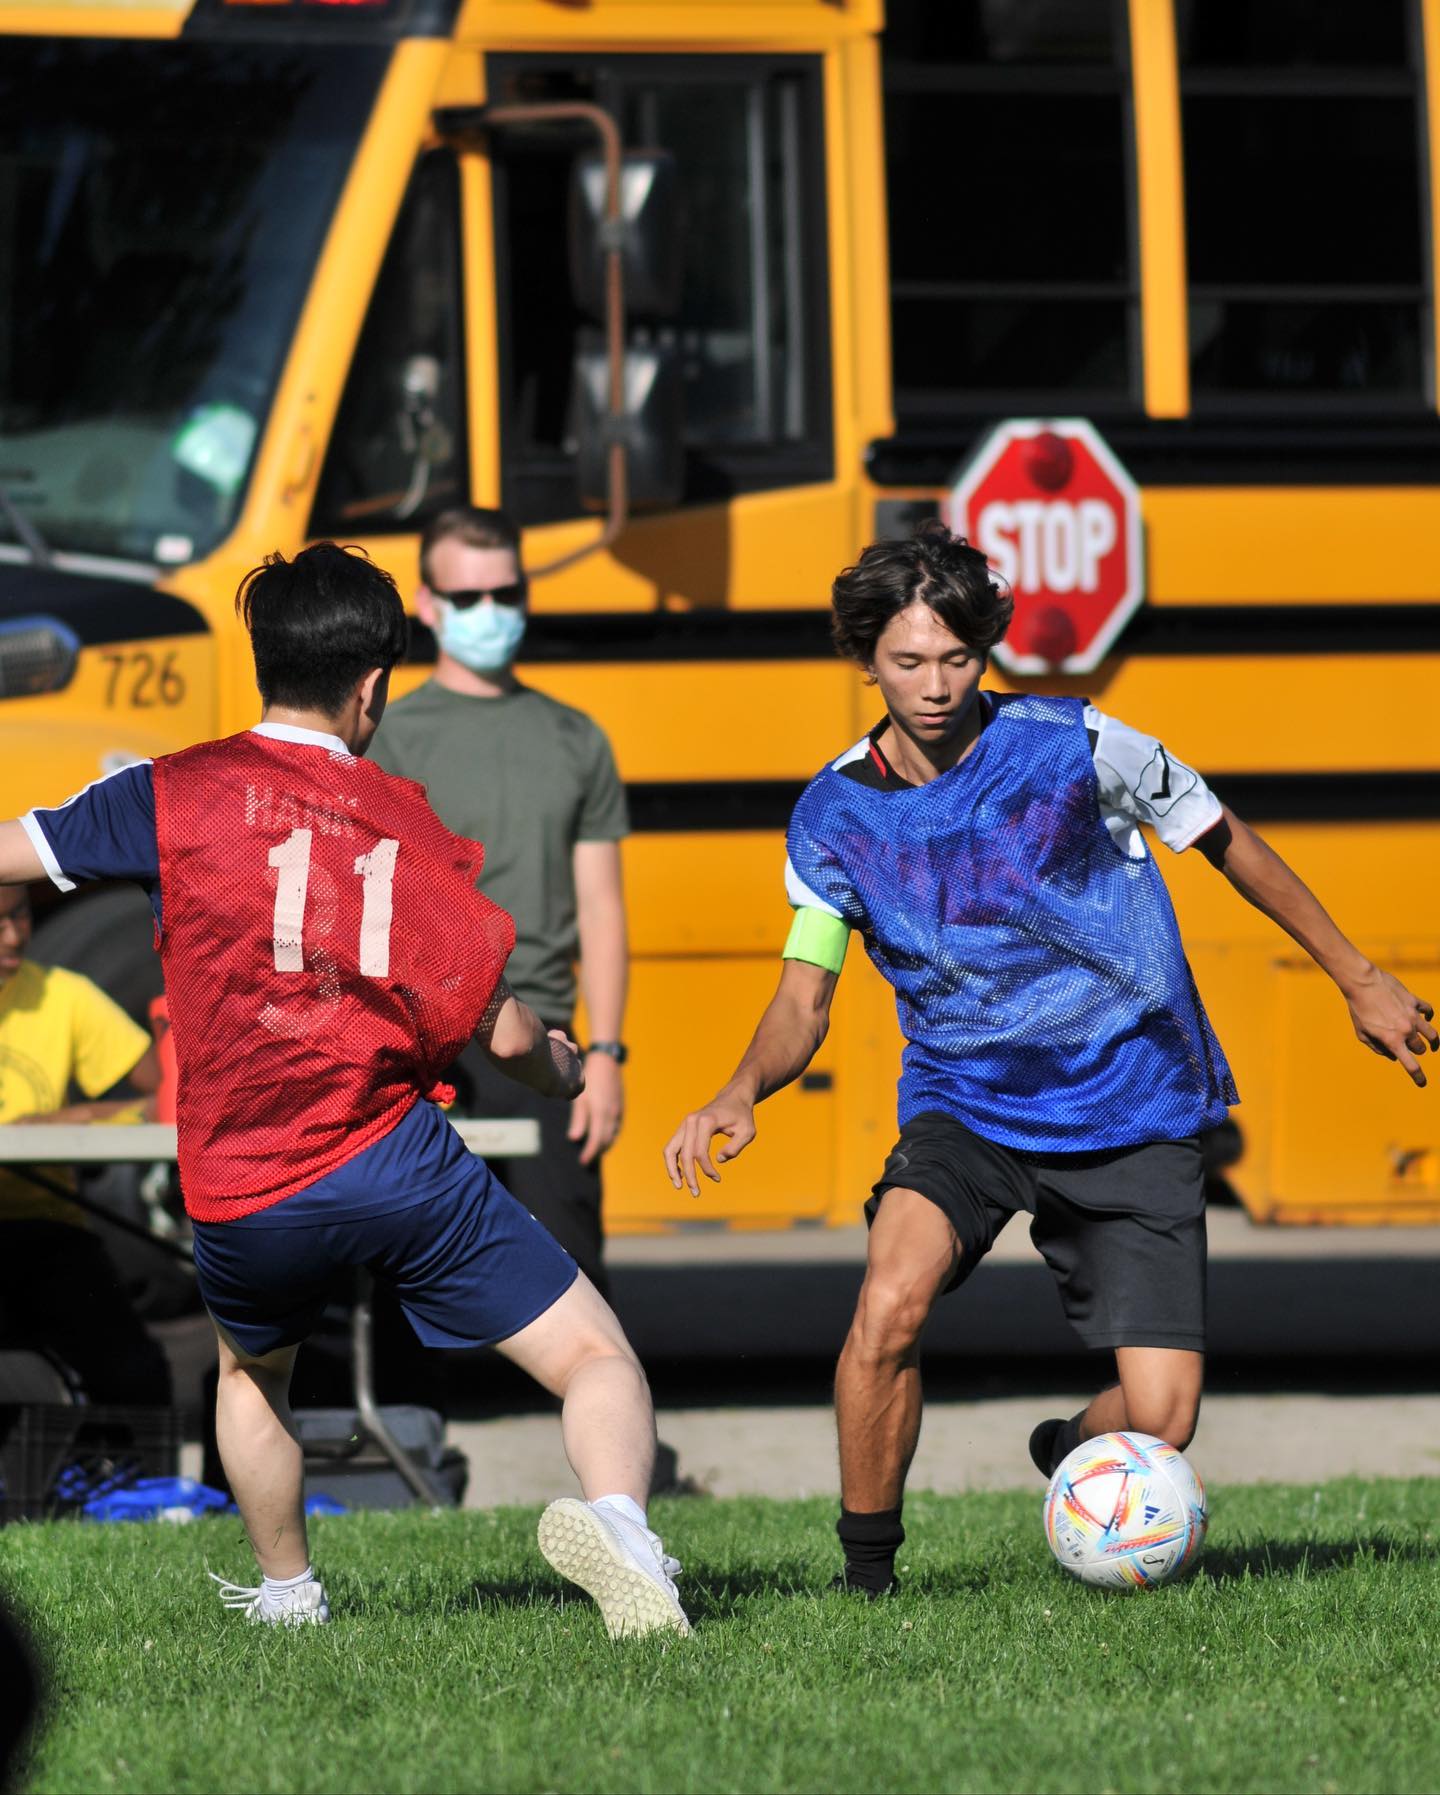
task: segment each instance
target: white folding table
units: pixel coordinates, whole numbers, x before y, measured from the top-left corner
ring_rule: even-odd
[[[14,1166],[56,1164],[150,1163],[176,1159],[176,1131],[173,1125],[153,1123],[18,1124],[0,1126],[0,1163]],[[539,1152],[539,1124],[532,1119],[456,1120],[452,1125],[473,1153],[494,1157],[532,1157]]]
[[[179,1258],[194,1260],[189,1247],[113,1215],[45,1173],[47,1168],[103,1164],[151,1164],[176,1160],[176,1129],[171,1124],[21,1124],[0,1125],[0,1163],[43,1189]],[[420,1502],[431,1504],[446,1500],[425,1472],[394,1439],[375,1400],[372,1313],[373,1282],[368,1272],[360,1271],[351,1322],[353,1388],[358,1420]],[[539,1125],[534,1119],[464,1119],[451,1123],[471,1151],[483,1157],[532,1157],[539,1153]]]

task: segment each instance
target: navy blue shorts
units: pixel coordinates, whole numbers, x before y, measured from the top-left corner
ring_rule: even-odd
[[[513,1335],[547,1311],[578,1276],[574,1261],[468,1149],[435,1106],[421,1101],[385,1136],[333,1173],[265,1210],[226,1223],[194,1223],[194,1253],[200,1292],[211,1315],[243,1351],[257,1356],[301,1341],[315,1328],[328,1301],[346,1295],[345,1272],[363,1266],[394,1292],[422,1344],[438,1348],[488,1345]]]

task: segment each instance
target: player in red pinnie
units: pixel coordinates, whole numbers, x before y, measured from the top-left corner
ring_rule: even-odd
[[[361,553],[322,543],[288,560],[276,553],[245,579],[237,602],[252,638],[264,720],[251,731],[122,770],[56,808],[0,824],[0,883],[128,878],[147,888],[154,908],[178,1066],[179,1161],[200,1288],[219,1334],[218,1446],[263,1577],[257,1588],[224,1587],[227,1603],[266,1623],[326,1621],[330,1611],[308,1555],[301,1458],[287,1403],[292,1364],[339,1271],[362,1265],[393,1288],[422,1342],[441,1347],[492,1345],[563,1400],[564,1444],[586,1499],[553,1502],[540,1523],[539,1545],[553,1566],[594,1595],[612,1636],[687,1627],[668,1560],[645,1515],[656,1435],[647,1381],[613,1314],[572,1260],[466,1149],[435,1103],[438,1076],[473,1035],[510,1077],[563,1101],[584,1084],[576,1047],[508,993],[502,971],[515,934],[510,917],[475,889],[484,850],[443,828],[417,784],[388,775],[362,758],[384,712],[390,671],[406,650],[407,622],[392,579]]]

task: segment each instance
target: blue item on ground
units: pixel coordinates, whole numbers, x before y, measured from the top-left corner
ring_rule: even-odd
[[[205,1514],[224,1511],[233,1507],[225,1494],[187,1477],[141,1478],[127,1488],[106,1491],[85,1503],[82,1512],[85,1519],[98,1522],[167,1520],[187,1521]]]

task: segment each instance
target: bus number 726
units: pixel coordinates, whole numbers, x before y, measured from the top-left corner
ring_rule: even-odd
[[[186,682],[176,663],[176,651],[170,651],[160,658],[145,649],[125,652],[106,652],[99,657],[110,667],[104,702],[109,709],[123,702],[134,708],[149,708],[180,705],[186,694]]]

